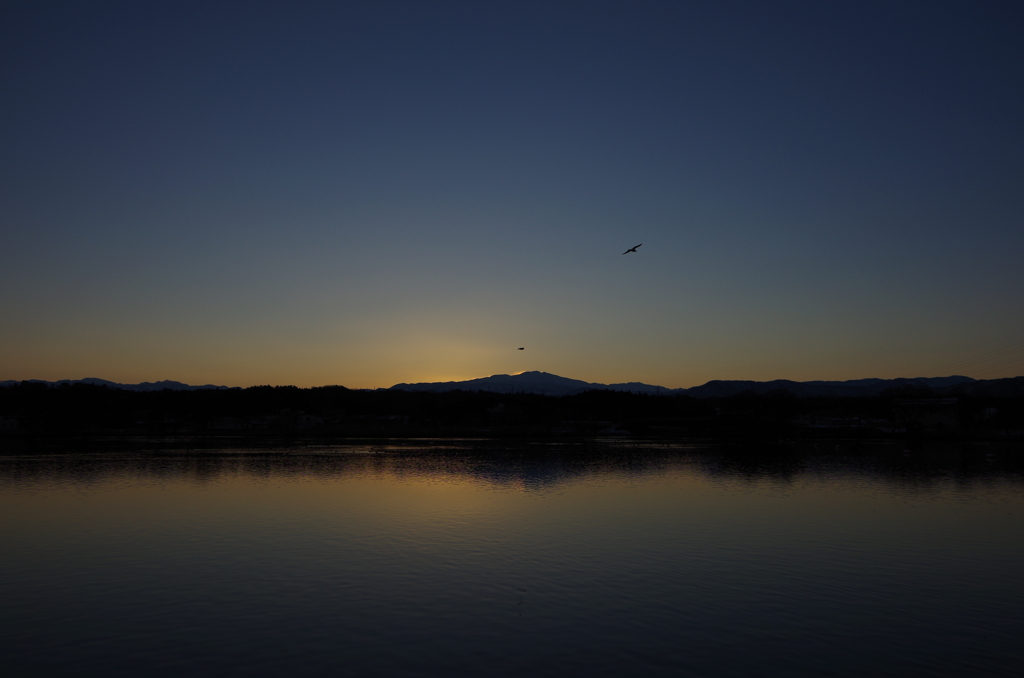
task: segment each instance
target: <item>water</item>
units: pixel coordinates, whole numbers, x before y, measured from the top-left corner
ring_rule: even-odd
[[[1020,676],[1024,654],[1024,453],[1007,448],[862,448],[854,451],[777,453],[622,443],[505,450],[432,442],[264,452],[55,455],[0,457],[0,598],[3,604],[1,651],[4,676],[567,676]]]

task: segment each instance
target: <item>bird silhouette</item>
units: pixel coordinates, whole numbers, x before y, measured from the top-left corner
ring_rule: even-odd
[[[516,350],[524,350],[525,347],[520,347]]]
[[[637,252],[637,248],[641,246],[643,244],[641,243],[631,248],[626,250],[623,254],[627,254],[632,252],[635,253]]]

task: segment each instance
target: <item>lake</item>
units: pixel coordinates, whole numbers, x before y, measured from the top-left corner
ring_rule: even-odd
[[[426,440],[264,450],[93,452],[0,456],[0,591],[4,610],[0,655],[5,676],[723,676],[1020,676],[1024,661],[1024,458],[1020,446],[825,443],[794,448],[746,449],[625,440],[562,444]]]

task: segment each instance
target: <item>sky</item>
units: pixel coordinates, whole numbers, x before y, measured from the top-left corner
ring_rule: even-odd
[[[599,383],[639,381],[678,389],[715,379],[796,380],[941,376],[1004,377],[1024,374],[1024,5],[1018,2],[787,2],[421,2],[64,2],[7,0],[0,16],[0,379],[106,379],[126,383],[170,379],[194,384],[386,387],[399,382],[446,381],[539,370]]]

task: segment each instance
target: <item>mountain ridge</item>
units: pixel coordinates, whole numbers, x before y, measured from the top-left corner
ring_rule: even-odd
[[[204,385],[190,385],[170,380],[164,380],[156,382],[144,382],[136,384],[124,384],[97,378],[86,378],[75,380],[66,379],[55,381],[50,381],[33,379],[23,380],[28,383],[42,383],[52,387],[67,384],[71,385],[80,383],[132,391],[158,391],[166,389],[177,391],[210,389],[219,390],[225,390],[239,387],[232,387],[208,384]],[[0,387],[15,385],[23,382],[19,380],[0,381]]]
[[[442,392],[455,390],[509,393],[534,393],[544,395],[570,395],[591,390],[606,390],[659,395],[687,395],[698,398],[725,397],[747,392],[762,394],[774,391],[784,391],[800,397],[867,397],[877,395],[889,388],[902,387],[909,389],[946,389],[983,382],[966,376],[930,377],[884,379],[873,378],[838,381],[819,380],[803,382],[776,380],[762,382],[746,380],[713,380],[698,386],[674,389],[637,382],[609,384],[593,383],[538,371],[530,371],[512,375],[499,375],[462,381],[444,382],[399,383],[386,390],[423,391]],[[1002,380],[984,380],[989,382]]]
[[[594,390],[604,390],[653,395],[685,395],[699,399],[727,397],[742,394],[761,395],[774,392],[790,394],[799,397],[874,397],[891,388],[900,388],[911,394],[916,391],[942,395],[987,395],[1007,397],[1024,397],[1024,376],[999,379],[979,380],[961,375],[891,379],[869,378],[840,381],[815,380],[802,382],[787,380],[756,381],[750,380],[714,380],[689,388],[670,388],[638,382],[605,384],[574,379],[540,371],[529,371],[511,375],[503,374],[461,381],[439,382],[402,383],[386,388],[356,390],[442,392],[459,390],[515,394],[527,393],[551,396],[566,396]],[[0,388],[27,382],[56,387],[64,385],[85,384],[138,392],[156,391],[237,390],[242,388],[211,384],[192,385],[170,380],[125,384],[97,378],[50,381],[36,379],[0,381]]]

